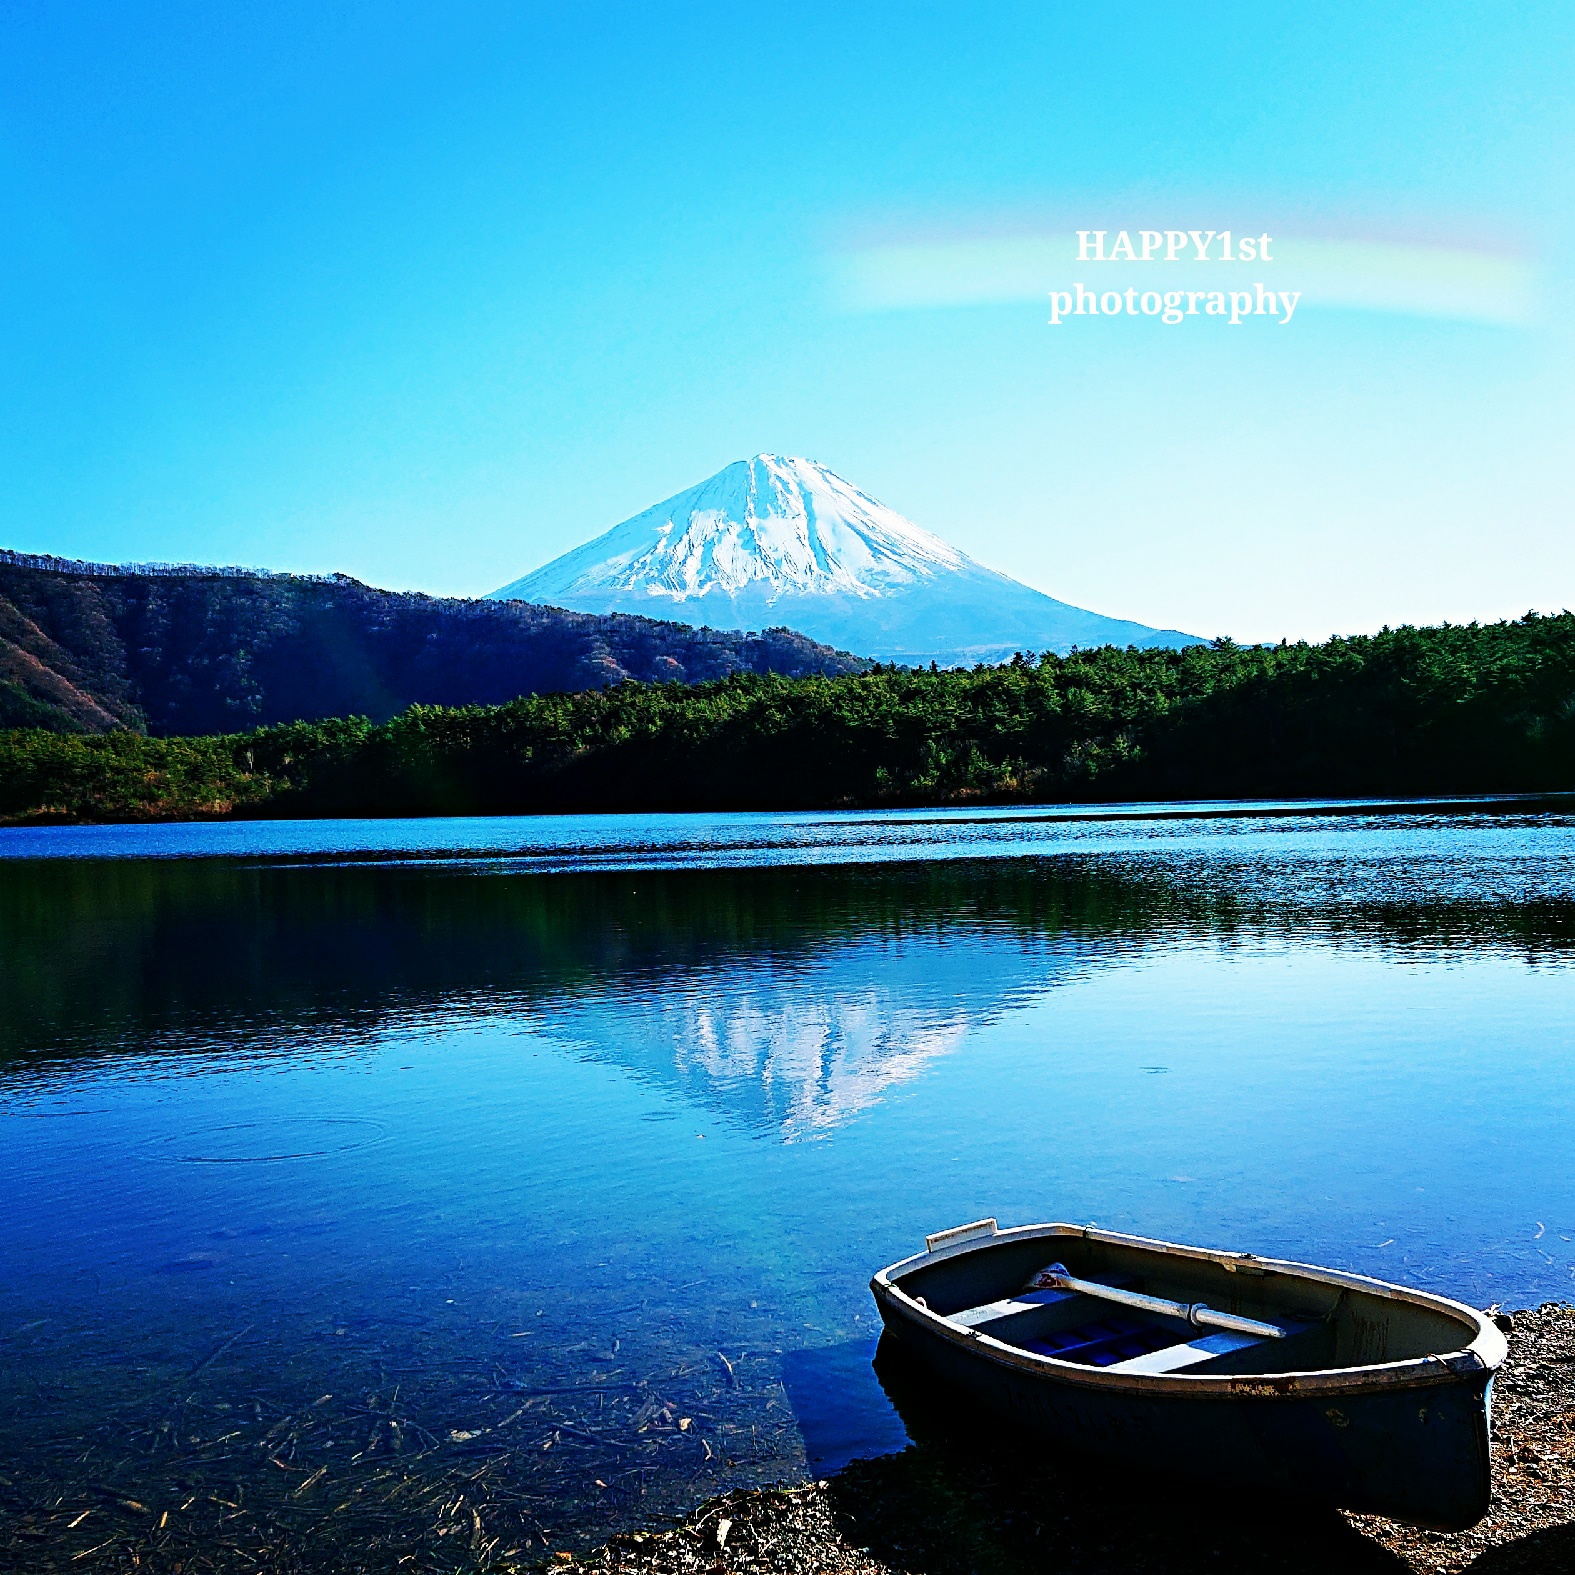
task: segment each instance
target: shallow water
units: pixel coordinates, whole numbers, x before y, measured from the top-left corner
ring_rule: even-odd
[[[50,1493],[270,1507],[299,1531],[315,1516],[388,1544],[526,1551],[593,1538],[727,1485],[796,1475],[903,1443],[902,1428],[871,1374],[870,1272],[957,1221],[1067,1219],[1347,1267],[1506,1306],[1575,1294],[1574,819],[1554,814],[1360,811],[1219,819],[977,814],[573,818],[0,831],[0,1351],[0,1472]],[[91,1520],[48,1545],[56,1559],[91,1545]]]

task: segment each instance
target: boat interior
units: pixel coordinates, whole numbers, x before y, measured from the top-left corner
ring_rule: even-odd
[[[985,1236],[976,1248],[916,1267],[894,1280],[901,1290],[956,1326],[977,1330],[1026,1351],[1119,1374],[1194,1376],[1343,1369],[1455,1352],[1470,1344],[1477,1331],[1466,1319],[1419,1302],[1325,1282],[1309,1274],[1231,1256],[1201,1257],[1067,1233],[1015,1239]],[[1207,1309],[1261,1328],[1233,1329],[1103,1298],[1096,1292],[1032,1284],[1051,1266],[1091,1286]]]

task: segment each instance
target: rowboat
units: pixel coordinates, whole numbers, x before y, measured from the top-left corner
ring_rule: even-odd
[[[929,1235],[925,1251],[877,1272],[870,1283],[886,1330],[974,1412],[983,1412],[1073,1452],[1382,1516],[1438,1530],[1463,1530],[1484,1516],[1490,1501],[1489,1429],[1491,1378],[1506,1356],[1506,1341],[1490,1317],[1454,1300],[1340,1271],[1237,1253],[1206,1250],[1065,1223],[1000,1229],[992,1218]]]

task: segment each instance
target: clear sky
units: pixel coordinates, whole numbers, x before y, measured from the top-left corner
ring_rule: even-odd
[[[272,3],[265,6],[11,2],[0,13],[0,545],[105,560],[213,561],[354,574],[375,584],[466,595],[486,592],[734,460],[762,450],[810,456],[995,567],[1081,606],[1209,635],[1319,637],[1404,621],[1484,619],[1575,604],[1575,6],[1552,4],[753,5],[689,6]],[[1122,318],[1048,325],[1046,292],[1083,277],[1071,231],[1171,226],[1283,235],[1286,259],[1231,279],[1304,288],[1294,321]]]

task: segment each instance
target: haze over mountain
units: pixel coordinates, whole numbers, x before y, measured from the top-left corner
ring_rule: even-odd
[[[791,627],[821,642],[888,661],[949,666],[1006,660],[1016,653],[1103,645],[1172,646],[1200,643],[1198,637],[1101,615],[1058,600],[979,563],[811,460],[762,454],[726,468],[491,594],[494,599],[532,601],[589,613],[627,612],[722,628]]]

